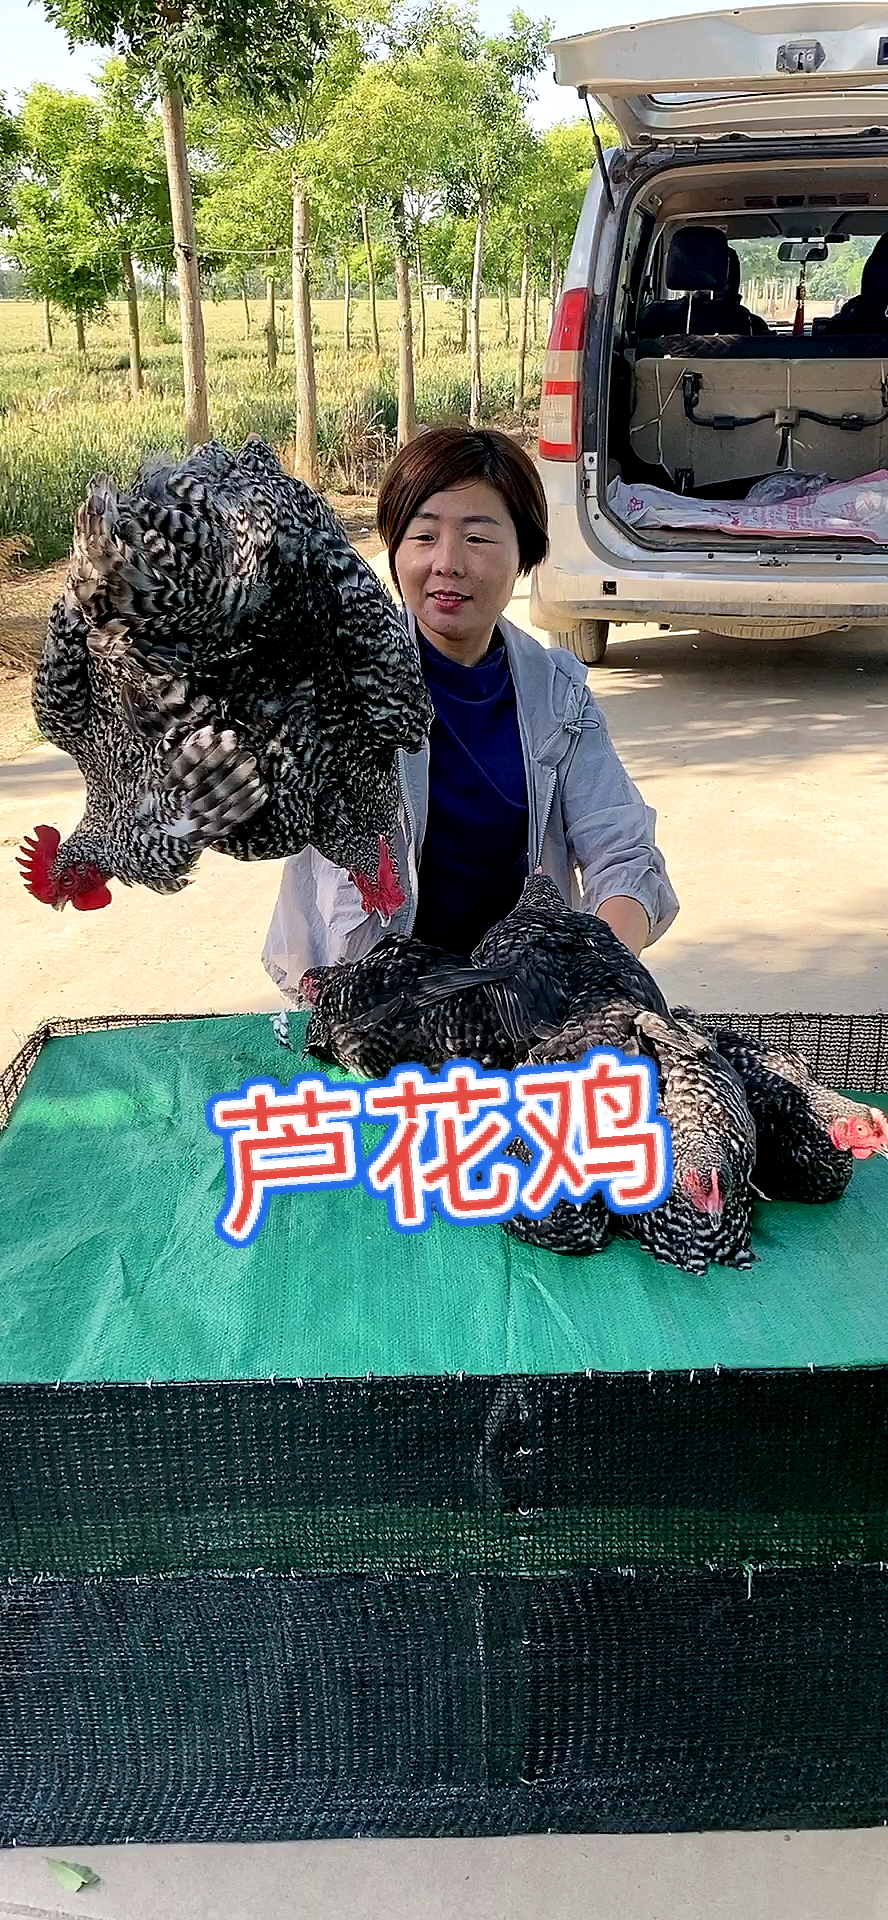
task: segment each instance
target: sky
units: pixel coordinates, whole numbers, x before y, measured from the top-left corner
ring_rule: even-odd
[[[38,0],[0,0],[4,50],[2,84],[9,106],[38,79],[61,89],[88,90],[91,74],[105,57],[101,51],[78,48],[70,54],[63,33],[50,25]],[[535,18],[549,17],[555,38],[585,31],[647,19],[712,10],[713,0],[589,0],[587,5],[575,0],[549,0],[521,0],[525,11]],[[574,91],[556,86],[549,70],[538,82],[537,99],[530,113],[535,124],[542,128],[562,119],[573,119],[580,109]],[[501,32],[518,0],[479,0],[478,15],[483,32]]]

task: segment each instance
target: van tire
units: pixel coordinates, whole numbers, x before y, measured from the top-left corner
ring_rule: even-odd
[[[600,665],[604,660],[606,652],[609,632],[609,622],[605,620],[585,620],[577,627],[555,636],[556,643],[562,645],[575,655],[579,660],[588,666]]]

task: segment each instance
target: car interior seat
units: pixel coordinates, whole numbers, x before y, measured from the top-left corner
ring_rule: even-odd
[[[728,247],[729,270],[725,292],[726,296],[737,303],[749,322],[749,330],[751,334],[769,334],[771,330],[763,318],[741,304],[741,264],[739,256],[735,249]]]
[[[836,315],[824,321],[820,331],[843,334],[853,333],[868,334],[888,333],[888,232],[880,237],[863,268],[859,294],[846,303]]]
[[[667,256],[665,276],[666,286],[685,295],[683,299],[650,302],[641,312],[638,329],[639,335],[649,338],[661,338],[676,334],[738,334],[748,336],[752,333],[751,317],[736,296],[727,292],[730,268],[728,243],[725,234],[719,229],[707,226],[687,226],[673,236]]]

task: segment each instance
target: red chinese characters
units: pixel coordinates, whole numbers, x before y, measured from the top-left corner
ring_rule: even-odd
[[[440,1081],[429,1078],[421,1067],[398,1068],[385,1085],[366,1089],[364,1107],[367,1118],[391,1120],[395,1123],[387,1141],[365,1168],[368,1189],[387,1198],[391,1226],[404,1233],[428,1226],[432,1204],[451,1221],[502,1220],[514,1212],[520,1174],[518,1168],[508,1164],[489,1166],[490,1157],[512,1135],[514,1128],[506,1114],[495,1110],[512,1105],[508,1074],[484,1074],[472,1063],[456,1063]]]
[[[434,1212],[456,1223],[503,1222],[519,1212],[541,1219],[563,1198],[579,1204],[600,1190],[612,1212],[641,1211],[660,1204],[671,1186],[671,1141],[667,1122],[657,1114],[657,1081],[652,1061],[597,1048],[576,1064],[520,1068],[513,1073],[485,1072],[473,1061],[454,1061],[438,1079],[416,1064],[397,1067],[385,1082],[329,1084],[323,1074],[297,1078],[287,1090],[261,1080],[207,1102],[207,1125],[226,1142],[227,1200],[216,1221],[217,1232],[232,1246],[248,1245],[263,1222],[271,1193],[363,1185],[368,1193],[386,1200],[390,1225],[401,1233],[425,1230]],[[365,1156],[357,1127],[360,1118],[388,1125],[387,1139]],[[520,1135],[534,1152],[529,1167],[504,1149]]]
[[[233,1245],[248,1245],[262,1223],[271,1191],[352,1185],[358,1173],[354,1124],[360,1113],[360,1091],[347,1085],[330,1088],[323,1076],[299,1079],[284,1093],[272,1083],[250,1083],[241,1088],[240,1095],[222,1095],[207,1104],[208,1125],[226,1139],[228,1190],[226,1204],[216,1222],[218,1233]]]
[[[541,1218],[562,1198],[580,1202],[602,1189],[609,1208],[616,1212],[641,1211],[657,1206],[667,1195],[671,1178],[671,1145],[667,1122],[656,1116],[657,1088],[653,1062],[597,1048],[573,1067],[518,1069],[514,1075],[518,1123],[528,1142],[539,1150],[539,1158],[523,1182],[521,1210]]]

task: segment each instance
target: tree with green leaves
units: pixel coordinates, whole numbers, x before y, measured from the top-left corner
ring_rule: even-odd
[[[290,208],[289,176],[285,156],[273,151],[264,151],[244,142],[246,130],[239,120],[216,120],[206,132],[205,147],[213,160],[208,172],[206,190],[197,213],[197,230],[200,247],[221,254],[243,288],[250,270],[260,270],[265,280],[265,347],[269,374],[276,372],[279,347],[277,320],[277,285],[286,268],[289,238]]]
[[[538,235],[547,242],[548,256],[548,331],[551,327],[565,269],[591,174],[596,164],[591,129],[587,121],[579,119],[572,123],[563,123],[547,129],[540,138],[539,161],[541,191],[537,192],[534,208]]]
[[[108,307],[109,285],[116,291],[119,266],[113,245],[105,232],[97,231],[89,209],[59,186],[26,179],[14,187],[11,194],[11,227],[4,245],[23,274],[28,292],[42,303],[45,346],[53,349],[52,310],[54,306],[73,318],[78,352],[86,353],[85,322],[100,318]]]
[[[30,172],[68,208],[73,232],[79,232],[92,221],[100,251],[102,235],[106,240],[106,293],[124,293],[128,315],[131,395],[136,399],[143,389],[138,298],[134,259],[146,266],[162,266],[170,262],[172,242],[170,210],[159,125],[146,108],[140,87],[122,61],[112,60],[101,74],[96,98],[61,92],[42,83],[31,89],[22,106],[21,129]]]
[[[49,17],[75,42],[95,43],[127,57],[132,67],[147,78],[160,101],[180,303],[187,441],[190,446],[206,440],[209,434],[203,322],[193,200],[186,135],[186,102],[201,88],[210,97],[224,87],[261,112],[273,101],[297,98],[311,82],[316,62],[326,45],[334,18],[328,0],[305,0],[295,9],[289,0],[43,0]]]
[[[516,11],[510,18],[509,34],[499,39],[477,39],[472,57],[466,60],[467,30],[464,23],[457,43],[447,30],[425,53],[429,87],[449,105],[446,167],[451,210],[474,218],[475,233],[470,307],[471,369],[470,425],[480,425],[483,404],[482,385],[480,311],[486,229],[491,210],[508,199],[515,178],[524,165],[533,140],[523,105],[534,76],[542,67],[549,23],[533,24],[525,14]]]
[[[445,130],[440,98],[423,90],[423,58],[396,55],[366,66],[334,109],[319,149],[319,162],[330,179],[338,182],[343,199],[351,192],[358,206],[378,208],[386,217],[394,246],[399,356],[397,438],[400,447],[413,437],[416,427],[412,300],[410,287],[411,247],[409,197],[412,192],[425,198],[441,175]]]
[[[471,291],[475,246],[475,227],[473,221],[445,212],[429,224],[425,238],[425,251],[428,264],[435,277],[460,305],[460,328],[459,351],[466,353],[468,345],[468,313]]]
[[[23,145],[17,118],[7,110],[0,96],[0,231],[6,230],[12,221],[11,190],[21,170],[23,154]]]
[[[202,143],[227,164],[237,164],[236,155],[250,153],[257,163],[263,156],[273,163],[276,179],[285,178],[287,184],[296,385],[295,467],[309,485],[318,485],[317,398],[311,311],[312,191],[317,182],[317,144],[336,101],[349,87],[363,59],[363,32],[353,16],[327,16],[325,42],[317,46],[310,69],[280,80],[279,92],[270,94],[262,107],[251,107],[237,86],[218,85],[214,100],[204,100],[200,114]],[[218,117],[215,129],[211,120],[214,109]]]
[[[545,197],[545,178],[540,137],[535,134],[529,143],[513,182],[508,202],[504,210],[511,238],[513,269],[519,279],[519,313],[514,398],[514,410],[520,422],[523,418],[524,409],[533,248],[535,231]]]

